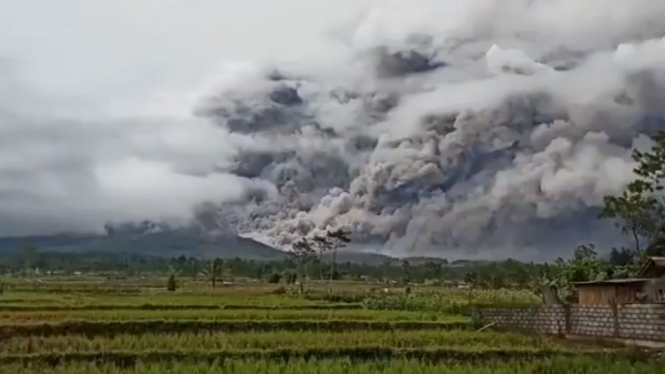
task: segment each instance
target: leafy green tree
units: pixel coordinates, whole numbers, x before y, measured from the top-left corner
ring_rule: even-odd
[[[569,282],[582,282],[595,280],[600,275],[604,274],[601,263],[597,257],[597,253],[593,244],[581,245],[576,248],[574,255],[571,261],[569,261],[570,272]]]
[[[441,280],[443,272],[443,268],[441,263],[436,262],[432,261],[425,262],[425,266],[427,270],[427,278],[439,281]]]
[[[654,145],[650,150],[644,152],[637,150],[633,152],[633,159],[638,163],[634,171],[638,177],[627,186],[625,190],[618,196],[606,196],[604,200],[604,208],[601,217],[615,219],[623,232],[631,235],[634,241],[636,254],[641,255],[643,249],[642,240],[646,240],[647,246],[653,251],[653,246],[665,241],[661,238],[665,237],[665,202],[663,192],[665,188],[665,131],[661,131],[652,137]]]

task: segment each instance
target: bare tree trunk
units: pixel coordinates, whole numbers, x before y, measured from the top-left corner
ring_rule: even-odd
[[[215,289],[216,283],[216,278],[214,274],[213,274],[211,278],[212,286],[213,289]]]
[[[639,255],[641,251],[640,244],[639,236],[637,232],[637,228],[635,227],[633,227],[631,231],[632,231],[633,237],[635,241],[635,245],[636,253],[637,254]]]
[[[299,293],[301,296],[304,295],[305,288],[304,287],[304,283],[303,266],[303,262],[302,258],[300,259],[299,260],[298,272],[299,288]]]

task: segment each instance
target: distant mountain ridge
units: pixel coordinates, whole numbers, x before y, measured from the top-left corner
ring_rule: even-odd
[[[278,260],[287,256],[284,252],[250,239],[240,237],[236,235],[202,235],[198,230],[191,228],[168,229],[139,232],[135,231],[123,232],[116,231],[111,234],[104,235],[82,234],[63,234],[43,236],[11,237],[0,237],[0,253],[12,253],[22,248],[35,247],[44,251],[85,252],[113,252],[170,257],[184,255],[188,256],[210,258],[214,257],[225,258],[232,258],[239,257],[245,259]]]
[[[0,237],[0,255],[14,253],[23,248],[34,247],[44,251],[76,252],[121,253],[165,257],[187,256],[203,258],[236,258],[260,260],[281,260],[287,257],[288,253],[252,239],[239,236],[233,233],[216,232],[203,226],[174,227],[164,223],[147,221],[104,225],[105,234],[64,233],[51,235],[16,237]],[[341,264],[346,262],[376,266],[388,263],[394,264],[407,261],[414,266],[429,262],[447,264],[447,261],[437,257],[407,257],[401,258],[379,253],[343,248],[338,251],[336,261]],[[323,255],[323,261],[331,261],[332,253],[328,252]]]

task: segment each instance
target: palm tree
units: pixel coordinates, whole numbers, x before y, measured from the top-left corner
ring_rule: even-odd
[[[217,279],[223,280],[224,266],[224,259],[217,258],[213,260],[207,261],[201,273],[204,277],[208,278],[211,282],[212,288],[214,289],[216,285]]]

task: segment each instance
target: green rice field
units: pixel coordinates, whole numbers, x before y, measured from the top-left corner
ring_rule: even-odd
[[[298,295],[275,285],[259,284],[226,286],[211,289],[205,284],[191,285],[172,293],[154,286],[160,281],[146,280],[145,287],[136,279],[119,283],[105,282],[102,287],[91,282],[68,280],[42,283],[32,289],[27,284],[19,284],[0,295],[0,374],[56,374],[100,373],[119,374],[158,373],[294,373],[358,374],[383,373],[499,373],[604,373],[665,373],[665,366],[659,355],[615,346],[575,343],[554,337],[526,335],[494,331],[490,328],[479,332],[469,316],[470,304],[504,303],[523,304],[535,302],[536,297],[523,291],[477,292],[470,301],[468,291],[424,286],[407,293],[397,287],[377,292],[367,285],[347,283],[336,285],[333,295],[314,284],[306,295]]]

